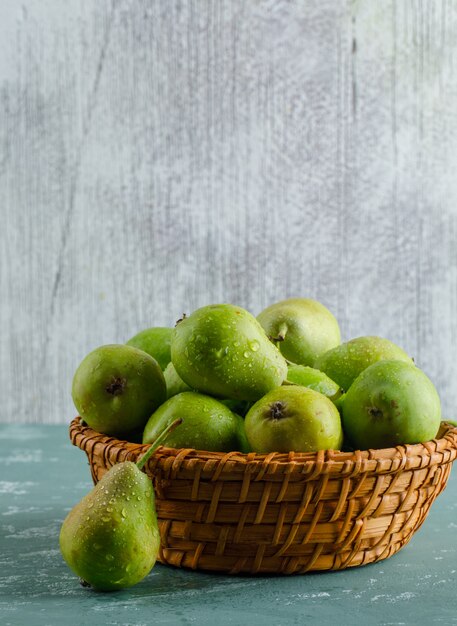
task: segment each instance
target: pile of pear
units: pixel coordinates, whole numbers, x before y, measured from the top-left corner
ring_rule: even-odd
[[[60,547],[65,560],[85,585],[107,592],[136,584],[150,572],[157,558],[160,542],[152,483],[141,470],[158,446],[224,452],[257,453],[377,448],[428,441],[436,436],[441,420],[440,400],[434,385],[402,348],[382,337],[359,337],[342,344],[338,321],[324,305],[307,297],[281,301],[263,310],[257,318],[241,307],[228,304],[207,305],[180,319],[174,328],[146,328],[124,344],[103,345],[86,356],[75,372],[72,388],[73,401],[83,421],[97,432],[135,442],[152,443],[150,449],[138,463],[123,462],[110,469],[87,496],[70,511],[61,528]]]
[[[308,298],[293,298],[270,305],[256,317],[243,308],[230,304],[207,305],[178,320],[174,328],[157,327],[144,330],[125,343],[100,346],[84,359],[75,373],[72,391],[74,403],[83,420],[96,431],[123,439],[152,443],[163,429],[175,419],[181,418],[184,423],[163,442],[169,447],[224,452],[312,452],[324,449],[368,449],[423,442],[436,436],[441,420],[440,400],[434,385],[404,350],[386,338],[373,336],[359,337],[343,343],[337,319],[323,304]]]

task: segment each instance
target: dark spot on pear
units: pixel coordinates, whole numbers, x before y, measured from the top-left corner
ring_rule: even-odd
[[[112,377],[110,382],[106,387],[106,392],[114,396],[122,395],[126,385],[126,379],[118,377]]]
[[[371,407],[367,409],[369,414],[375,421],[383,418],[383,414],[382,410],[376,407]]]
[[[276,401],[270,404],[270,415],[271,419],[278,420],[283,418],[284,416],[284,410],[286,407],[286,403],[282,401]]]
[[[89,588],[92,586],[88,582],[81,578],[79,580],[80,585],[85,588]]]

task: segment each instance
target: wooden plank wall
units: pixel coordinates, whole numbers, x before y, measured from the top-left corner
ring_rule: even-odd
[[[66,422],[74,415],[70,392],[72,374],[85,353],[104,343],[121,342],[148,325],[172,325],[180,315],[206,303],[230,301],[257,312],[271,302],[296,294],[318,298],[338,316],[345,339],[364,334],[380,334],[403,345],[438,386],[446,416],[457,417],[457,58],[457,4],[451,0],[292,0],[64,0],[2,0],[0,7],[0,329],[1,421]]]

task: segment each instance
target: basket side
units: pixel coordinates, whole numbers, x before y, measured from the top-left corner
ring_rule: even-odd
[[[163,547],[159,560],[173,565],[233,573],[301,573],[312,570],[336,570],[381,560],[393,554],[406,544],[425,519],[433,502],[446,485],[451,467],[450,462],[418,470],[378,476],[374,484],[366,485],[363,476],[330,480],[326,483],[319,479],[302,483],[300,492],[282,488],[273,492],[271,481],[261,481],[254,495],[250,489],[240,497],[240,491],[219,478],[213,487],[198,479],[191,485],[181,485],[178,478],[165,483],[157,504]]]
[[[84,426],[80,417],[77,417],[71,422],[69,432],[70,438],[73,444],[85,452],[88,458],[91,474],[94,484],[113,466],[119,462],[128,461],[136,462],[147,447],[140,444],[135,444],[97,433],[88,427]]]
[[[159,449],[145,468],[155,483],[157,511],[162,542],[159,561],[177,566],[231,573],[301,573],[312,570],[336,570],[377,561],[389,557],[406,544],[424,521],[433,502],[445,487],[457,452],[457,429],[445,427],[440,438],[418,446],[400,446],[390,451],[360,451],[353,454],[325,452],[300,460],[305,455],[254,455],[199,453],[194,450]],[[126,460],[134,461],[145,451],[145,446],[124,442],[95,433],[74,419],[70,431],[72,442],[87,453],[94,483],[115,463]]]

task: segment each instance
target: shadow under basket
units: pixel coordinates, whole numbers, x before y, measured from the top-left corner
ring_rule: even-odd
[[[445,487],[457,452],[457,429],[443,421],[437,438],[426,443],[355,452],[321,451],[315,453],[261,454],[221,453],[160,447],[144,468],[153,481],[156,495],[156,506],[161,536],[160,562],[174,566],[236,574],[290,574],[321,570],[337,570],[379,561],[392,555],[405,545],[424,521],[433,502]],[[137,461],[150,446],[120,440],[95,432],[78,417],[70,423],[70,437],[73,444],[86,452],[95,484],[110,467],[121,461]]]

